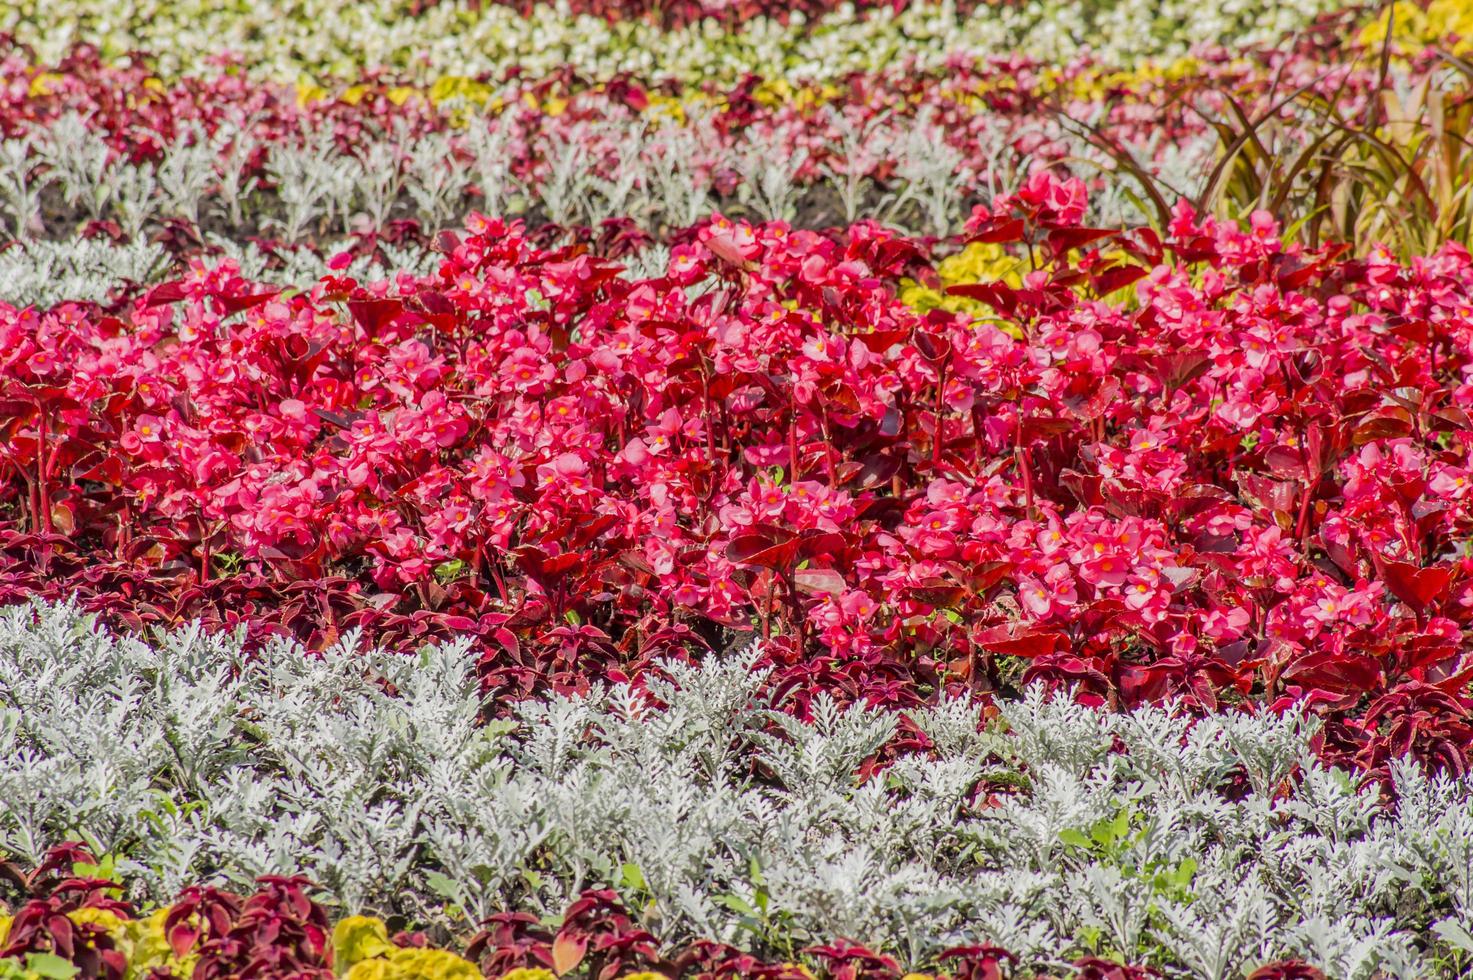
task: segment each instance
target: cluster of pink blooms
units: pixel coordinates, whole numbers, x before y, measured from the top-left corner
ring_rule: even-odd
[[[390,646],[453,634],[474,636],[487,691],[504,698],[629,676],[656,660],[763,637],[774,683],[800,712],[817,692],[901,708],[951,692],[1005,693],[1023,681],[1071,688],[1086,701],[1115,706],[1176,697],[1201,710],[1249,710],[1307,699],[1327,714],[1325,754],[1375,770],[1400,753],[1461,770],[1473,732],[1465,626],[1472,621],[1473,258],[1455,245],[1407,264],[1285,245],[1267,214],[1243,230],[1178,210],[1167,234],[1082,228],[1084,185],[1043,174],[973,215],[960,241],[929,244],[864,221],[830,234],[716,218],[685,235],[661,276],[637,281],[579,246],[539,249],[519,224],[473,217],[463,235],[442,235],[443,262],[432,276],[371,283],[333,276],[293,296],[241,278],[231,263],[193,263],[188,275],[111,312],[74,303],[43,310],[0,307],[0,601],[66,596],[127,625],[202,620],[326,644],[356,625]],[[968,239],[1002,244],[1034,259],[1019,287],[991,281],[952,289],[991,306],[994,317],[912,309],[897,298],[902,278],[934,282],[933,262]]]

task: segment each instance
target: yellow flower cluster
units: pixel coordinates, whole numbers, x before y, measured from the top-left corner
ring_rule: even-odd
[[[486,107],[498,112],[506,106],[497,88],[467,76],[445,75],[426,87],[401,86],[379,89],[369,84],[357,84],[335,90],[304,79],[298,83],[296,92],[299,105],[335,100],[354,106],[378,91],[396,106],[421,99],[436,107],[448,102],[468,107]],[[1160,85],[1191,78],[1203,68],[1195,58],[1183,57],[1164,63],[1144,62],[1133,68],[1120,70],[1101,67],[1072,72],[1053,69],[1042,73],[1037,88],[1044,93],[1060,90],[1070,99],[1096,101],[1113,92],[1136,92],[1149,85]],[[807,113],[840,99],[844,90],[830,83],[796,83],[779,78],[762,81],[753,92],[754,101],[769,108],[788,107]],[[648,114],[684,122],[688,104],[719,108],[726,102],[723,96],[692,88],[675,97],[648,91]],[[1016,79],[1005,75],[978,80],[975,85],[943,93],[960,105],[984,109],[988,93],[1016,88]],[[529,107],[555,117],[567,109],[567,99],[551,94],[539,101],[530,93],[523,93],[522,100]],[[32,95],[45,94],[50,79],[57,77],[38,74],[32,83]]]
[[[145,918],[124,920],[109,910],[93,908],[82,908],[68,913],[67,917],[77,925],[87,924],[99,926],[111,936],[117,948],[125,956],[128,966],[125,980],[140,980],[156,968],[167,971],[175,976],[184,977],[191,975],[198,957],[193,953],[182,958],[176,957],[166,937],[165,925],[168,909],[160,909]],[[0,913],[0,947],[5,946],[13,917]]]
[[[904,280],[900,292],[901,302],[922,313],[937,309],[969,315],[975,320],[993,317],[996,311],[982,301],[946,294],[946,288],[954,285],[1001,281],[1010,287],[1019,288],[1027,265],[1023,260],[1008,253],[1001,245],[992,243],[971,243],[960,252],[941,261],[936,267],[940,282],[938,288],[932,288],[908,279]]]
[[[445,950],[396,947],[389,939],[386,925],[378,919],[355,915],[341,921],[334,930],[334,961],[337,974],[347,980],[481,980],[481,973],[473,963]],[[156,967],[178,977],[191,976],[199,956],[193,953],[177,958],[166,936],[165,925],[168,909],[160,909],[141,919],[125,920],[105,909],[83,908],[67,914],[74,923],[98,925],[109,934],[128,962],[126,980],[140,980]],[[507,975],[507,980],[557,980],[551,972],[543,970],[519,970]],[[0,913],[0,946],[4,946],[12,918]]]
[[[1198,59],[1183,57],[1163,64],[1146,62],[1127,70],[1096,68],[1069,76],[1054,69],[1046,74],[1043,86],[1046,92],[1061,88],[1072,98],[1083,101],[1097,101],[1114,92],[1139,92],[1149,86],[1156,87],[1190,79],[1202,73],[1204,67]]]
[[[397,947],[389,939],[386,925],[380,920],[364,916],[351,916],[339,922],[334,931],[335,969],[348,980],[480,980],[481,974],[478,968],[469,961],[443,950]]]
[[[1387,6],[1361,30],[1358,39],[1367,48],[1378,49],[1385,43],[1389,29],[1394,50],[1401,54],[1412,54],[1433,46],[1440,46],[1459,56],[1473,50],[1473,4],[1466,0],[1433,0],[1424,8],[1406,2]]]

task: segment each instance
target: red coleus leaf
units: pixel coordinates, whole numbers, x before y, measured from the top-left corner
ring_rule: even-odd
[[[1143,278],[1149,273],[1148,269],[1142,266],[1127,264],[1117,264],[1090,273],[1090,283],[1096,295],[1103,297],[1129,286]]]
[[[186,296],[183,281],[171,281],[159,285],[150,290],[143,301],[144,308],[150,308],[183,300]]]
[[[167,930],[167,939],[176,957],[181,958],[185,957],[194,946],[200,935],[200,930],[189,924],[182,921]]]
[[[1057,256],[1070,250],[1077,249],[1117,234],[1118,229],[1105,229],[1068,226],[1051,229],[1046,236],[1050,248]]]
[[[946,290],[947,294],[980,301],[1002,312],[1011,314],[1015,312],[1019,304],[1019,292],[1001,281],[988,283],[966,283],[949,286]]]
[[[581,935],[572,935],[565,930],[558,934],[552,945],[552,970],[560,976],[564,975],[577,968],[585,956],[588,946],[588,937]]]
[[[1265,452],[1264,461],[1274,476],[1284,480],[1302,480],[1306,478],[1307,472],[1303,453],[1300,449],[1280,444],[1272,447]]]
[[[911,341],[924,361],[932,365],[937,365],[943,362],[951,355],[952,347],[950,341],[940,334],[925,331],[917,330]]]
[[[805,559],[821,558],[830,560],[840,557],[848,546],[848,541],[844,535],[836,532],[807,531],[801,537],[798,554]]]
[[[1001,655],[1033,658],[1051,654],[1066,648],[1068,639],[1061,632],[1041,627],[1031,627],[1007,625],[1001,625],[981,631],[976,637],[977,643],[984,648]]]
[[[1262,476],[1244,471],[1240,471],[1235,475],[1243,495],[1249,503],[1262,507],[1272,512],[1287,513],[1292,509],[1299,489],[1295,483],[1275,481]]]
[[[1353,443],[1358,446],[1374,441],[1399,438],[1409,435],[1413,428],[1413,415],[1404,408],[1397,406],[1385,406],[1364,417],[1356,427],[1353,434]]]
[[[1279,676],[1285,681],[1290,681],[1310,691],[1321,691],[1354,695],[1373,690],[1380,685],[1382,670],[1376,659],[1366,654],[1346,651],[1336,653],[1328,651],[1316,651],[1294,660]]]
[[[229,315],[259,306],[281,294],[279,289],[256,293],[228,296],[219,296],[215,298],[225,314]]]
[[[1382,560],[1377,562],[1388,588],[1399,598],[1421,614],[1435,603],[1446,596],[1453,570],[1445,565],[1422,568],[1407,562]]]
[[[910,331],[897,329],[895,330],[877,330],[860,332],[852,335],[853,339],[857,340],[872,352],[882,354],[888,351],[897,344],[903,343],[910,335]]]
[[[1264,964],[1249,974],[1248,980],[1325,980],[1325,974],[1316,967],[1298,960],[1283,960]]]
[[[1430,428],[1434,431],[1465,431],[1473,429],[1473,421],[1463,409],[1457,406],[1450,406],[1434,412],[1430,419]]]
[[[1021,241],[1026,233],[1026,225],[1022,219],[999,216],[986,220],[976,233],[967,238],[969,243],[1000,244]]]
[[[1206,372],[1211,366],[1211,357],[1208,353],[1192,350],[1184,350],[1156,356],[1151,359],[1151,365],[1159,381],[1166,387],[1173,390],[1183,387]]]
[[[52,914],[45,917],[45,927],[56,952],[63,957],[69,959],[74,955],[74,949],[76,928],[67,916],[60,914]]]
[[[990,561],[979,564],[969,579],[969,584],[972,590],[978,594],[982,594],[1008,577],[1016,567],[1016,563],[1009,561]]]
[[[838,595],[845,591],[846,585],[843,575],[836,570],[808,568],[799,570],[794,573],[794,580],[799,590],[807,594],[819,594]]]
[[[914,600],[939,609],[955,608],[969,595],[968,589],[960,584],[942,579],[929,579],[908,589],[907,594]]]
[[[1022,420],[1019,427],[1019,442],[1028,444],[1038,440],[1046,440],[1070,431],[1075,426],[1071,420],[1062,418],[1050,418],[1038,416],[1029,416]]]
[[[726,557],[735,564],[759,566],[776,571],[784,570],[793,564],[801,545],[801,540],[776,529],[744,533],[735,537],[727,544]]]
[[[1108,376],[1096,383],[1086,385],[1082,394],[1066,396],[1063,400],[1064,408],[1081,420],[1088,421],[1101,417],[1115,401],[1121,391],[1121,382],[1113,376]]]
[[[403,301],[391,299],[372,299],[368,300],[348,300],[347,308],[355,323],[359,325],[371,339],[375,337],[392,321],[405,311]]]

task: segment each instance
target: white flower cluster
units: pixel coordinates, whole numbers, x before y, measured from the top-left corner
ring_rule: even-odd
[[[809,725],[772,708],[749,653],[692,666],[669,664],[643,695],[628,687],[521,704],[512,723],[486,723],[465,643],[425,649],[413,657],[357,649],[357,636],[318,657],[284,641],[247,656],[238,640],[185,629],[143,640],[110,635],[72,609],[38,604],[0,611],[0,850],[25,863],[65,838],[123,857],[122,867],[154,899],[199,879],[246,880],[261,873],[307,872],[342,911],[403,912],[419,922],[475,919],[506,906],[555,911],[583,887],[612,885],[671,941],[700,934],[762,951],[848,935],[917,965],[954,942],[997,942],[1041,967],[1094,950],[1213,980],[1283,957],[1302,957],[1338,978],[1458,976],[1472,957],[1473,796],[1467,783],[1396,768],[1397,807],[1388,810],[1346,774],[1319,766],[1307,745],[1314,725],[1301,715],[1188,719],[1157,708],[1117,716],[1035,696],[1004,708],[1005,729],[978,730],[976,706],[954,701],[913,714],[935,752],[905,757],[863,783],[855,770],[895,733],[895,715],[819,701]],[[1244,793],[1222,792],[1236,778]]]
[[[422,80],[445,76],[500,76],[514,66],[538,77],[570,66],[583,77],[604,78],[625,71],[646,79],[733,81],[748,72],[789,79],[836,78],[855,71],[874,71],[912,59],[919,69],[940,69],[949,55],[1019,54],[1060,62],[1088,52],[1112,64],[1128,64],[1147,57],[1174,57],[1203,42],[1231,47],[1275,43],[1339,4],[1332,0],[1034,0],[1022,3],[979,3],[972,14],[959,15],[951,1],[914,3],[898,13],[887,6],[860,12],[847,3],[813,22],[752,18],[731,29],[710,19],[668,31],[639,20],[613,23],[572,12],[564,5],[538,4],[525,18],[516,7],[488,1],[478,8],[448,0],[410,17],[402,0],[341,3],[336,0],[285,0],[251,5],[225,0],[120,0],[102,5],[89,0],[3,0],[0,4],[0,32],[11,32],[45,61],[56,61],[76,42],[93,43],[109,58],[140,50],[153,56],[162,74],[208,73],[221,55],[238,55],[254,76],[280,79],[350,77],[379,66]]]

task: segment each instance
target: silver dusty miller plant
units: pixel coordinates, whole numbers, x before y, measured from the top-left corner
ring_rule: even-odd
[[[144,639],[112,635],[72,608],[35,604],[0,610],[0,851],[26,863],[67,838],[118,856],[141,898],[164,900],[189,881],[245,882],[264,872],[306,872],[341,911],[395,912],[459,927],[510,906],[553,914],[584,887],[615,886],[672,941],[699,935],[760,949],[779,933],[794,944],[851,936],[919,965],[954,943],[996,942],[1041,968],[1084,953],[1115,955],[1179,976],[1227,978],[1275,958],[1300,957],[1338,978],[1456,976],[1473,962],[1473,800],[1468,783],[1401,766],[1392,771],[1400,805],[1390,810],[1310,753],[1314,723],[1302,714],[1189,718],[1159,707],[1112,715],[1036,694],[1002,708],[1003,725],[979,729],[976,706],[956,700],[913,712],[935,752],[902,757],[877,777],[860,781],[855,772],[896,731],[896,715],[817,700],[810,723],[792,718],[767,700],[753,650],[695,665],[668,662],[643,691],[627,686],[524,703],[507,722],[486,724],[466,642],[401,655],[361,648],[356,634],[318,656],[279,640],[248,657],[239,639],[186,628]],[[1220,791],[1231,776],[1249,787],[1242,797]]]
[[[101,302],[108,300],[112,292],[128,283],[150,283],[171,266],[170,257],[160,245],[146,242],[135,242],[119,245],[100,239],[79,239],[66,242],[31,241],[0,251],[0,301],[19,307],[32,306],[46,308],[67,300]]]
[[[816,214],[851,221],[870,213],[914,233],[943,235],[956,230],[969,195],[989,197],[1016,187],[1032,164],[1008,145],[1016,135],[999,123],[978,138],[989,149],[979,161],[950,145],[929,110],[909,121],[882,114],[863,122],[830,110],[826,154],[811,167],[799,128],[749,132],[724,144],[708,111],[692,105],[684,125],[618,117],[528,133],[507,117],[474,116],[464,130],[415,135],[407,122],[372,133],[351,154],[342,152],[331,127],[307,127],[284,142],[265,135],[258,114],[222,118],[211,136],[192,126],[161,148],[157,160],[132,163],[118,156],[87,120],[73,112],[0,142],[0,244],[16,239],[75,237],[75,218],[115,221],[130,239],[146,238],[173,218],[200,227],[204,235],[260,229],[290,243],[321,235],[340,236],[383,228],[397,218],[413,218],[429,231],[459,225],[470,212],[597,227],[608,218],[627,217],[648,232],[663,234],[698,223],[729,203],[754,220],[811,220]],[[1215,149],[1215,135],[1162,148],[1152,140],[1128,148],[1168,186],[1190,190]],[[1134,221],[1144,217],[1127,178],[1091,197],[1090,223]],[[1050,139],[1066,139],[1080,164],[1107,170],[1114,165],[1079,135],[1040,124]],[[737,181],[725,204],[713,192],[718,171]],[[53,186],[65,212],[46,207],[41,193]],[[249,173],[248,162],[264,149],[265,173]],[[540,162],[529,172],[513,172],[522,154]],[[873,176],[883,162],[894,176],[882,186]]]

